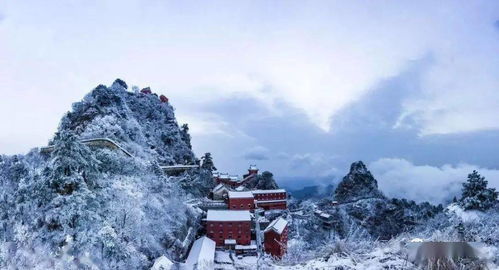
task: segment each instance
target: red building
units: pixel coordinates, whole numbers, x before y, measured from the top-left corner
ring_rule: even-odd
[[[168,103],[169,101],[169,100],[166,96],[162,95],[160,95],[160,101],[164,103]]]
[[[255,190],[251,193],[253,193],[255,199],[255,203],[257,208],[262,208],[265,210],[279,209],[283,210],[287,209],[287,192],[283,189],[277,189],[275,190]]]
[[[152,92],[150,88],[151,87],[145,87],[147,88],[143,88],[140,92],[144,94],[152,94]]]
[[[240,211],[228,210],[208,210],[206,221],[206,226],[207,236],[211,239],[215,241],[217,246],[223,246],[227,240],[230,240],[226,242],[233,242],[234,239],[237,245],[249,245],[251,242],[251,219],[250,212],[247,210]]]
[[[251,191],[243,192],[235,192],[231,191],[229,192],[228,193],[228,205],[229,210],[254,210],[255,206],[255,203],[253,194]]]
[[[270,254],[275,257],[280,258],[286,253],[287,247],[288,233],[288,229],[287,225],[288,223],[285,219],[281,218],[277,218],[269,224],[269,226],[265,229],[264,234],[264,248],[265,252]]]
[[[258,173],[259,169],[255,166],[257,165],[250,165],[249,169],[248,170],[248,174],[243,175],[244,178],[247,178],[249,176],[254,176],[258,175]]]
[[[258,175],[258,170],[255,165],[250,165],[250,167],[248,170],[248,174],[245,174],[242,179],[235,175],[230,175],[226,173],[222,173],[216,172],[213,173],[213,178],[217,185],[221,183],[233,189],[239,187],[244,184]]]
[[[221,184],[221,183],[231,188],[236,188],[240,186],[243,182],[244,181],[239,181],[239,179],[238,177],[233,175],[229,175],[225,173],[214,173],[213,176],[214,180],[217,184]]]

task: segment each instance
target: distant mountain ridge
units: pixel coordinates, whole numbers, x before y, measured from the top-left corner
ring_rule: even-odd
[[[288,189],[288,193],[294,198],[299,200],[314,199],[320,199],[330,197],[332,197],[335,186],[330,184],[329,185],[323,186],[319,185],[309,186],[304,187],[300,189]]]

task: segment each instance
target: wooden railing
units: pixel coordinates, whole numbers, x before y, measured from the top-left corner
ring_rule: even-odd
[[[79,141],[88,146],[103,147],[113,149],[118,149],[126,155],[133,158],[133,155],[120,145],[111,139],[107,138],[93,138],[91,139],[84,139]],[[164,173],[177,173],[192,169],[196,169],[200,167],[199,165],[193,165],[178,164],[174,165],[168,165],[160,166]],[[45,147],[41,147],[40,150],[41,153],[49,153],[54,151],[54,145],[50,145]]]
[[[117,149],[121,151],[126,155],[130,157],[133,157],[133,155],[117,143],[114,141],[108,138],[95,138],[91,139],[86,139],[79,141],[85,145],[92,146],[105,147],[113,149]],[[40,152],[45,153],[49,153],[53,151],[54,149],[54,145],[48,145],[50,146],[42,147],[40,148]]]

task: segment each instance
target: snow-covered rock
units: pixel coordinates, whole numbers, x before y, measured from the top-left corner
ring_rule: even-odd
[[[362,161],[358,161],[351,164],[350,172],[348,173],[338,185],[334,193],[334,199],[340,202],[353,201],[360,199],[371,198],[384,198],[383,194],[378,189],[377,182]]]

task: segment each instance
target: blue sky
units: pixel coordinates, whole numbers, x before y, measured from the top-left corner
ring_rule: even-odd
[[[333,1],[217,1],[208,3],[185,1],[73,1],[4,1],[0,3],[0,118],[0,152],[10,154],[26,152],[33,147],[45,144],[52,135],[62,115],[87,92],[100,83],[109,84],[116,78],[123,78],[129,85],[150,86],[156,92],[167,95],[175,107],[179,121],[190,123],[196,153],[211,151],[220,170],[240,174],[251,162],[272,171],[280,182],[298,185],[336,181],[345,174],[351,161],[364,160],[378,179],[384,192],[391,196],[402,194],[413,199],[428,199],[437,202],[458,191],[460,183],[471,169],[478,168],[494,186],[499,187],[498,161],[499,109],[499,1]]]

